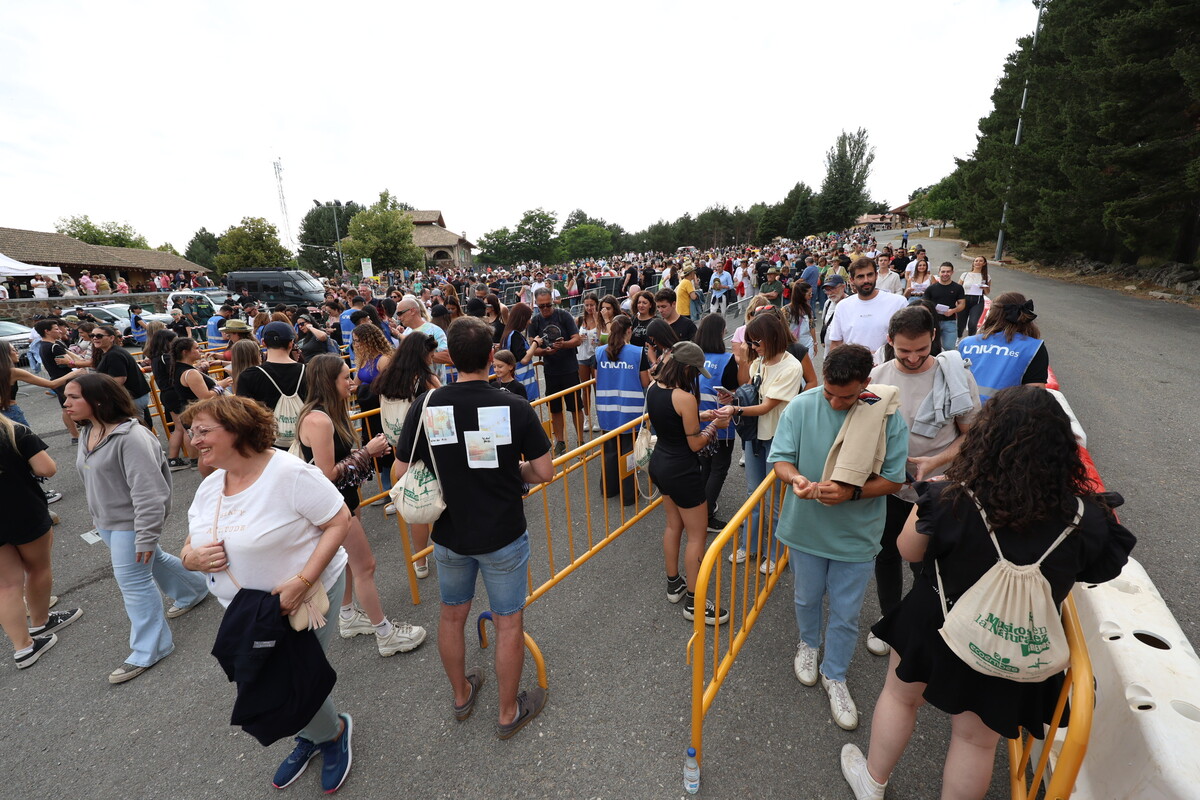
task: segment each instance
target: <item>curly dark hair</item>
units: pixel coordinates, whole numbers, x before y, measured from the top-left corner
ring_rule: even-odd
[[[1036,522],[1069,519],[1074,515],[1077,496],[1090,496],[1094,494],[1068,417],[1054,396],[1040,387],[1022,385],[1004,389],[991,397],[966,434],[958,455],[945,472],[947,479],[954,482],[943,491],[943,498],[957,503],[965,494],[964,487],[969,488],[979,500],[994,528],[1025,532]]]

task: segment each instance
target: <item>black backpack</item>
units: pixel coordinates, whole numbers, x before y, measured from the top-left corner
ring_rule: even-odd
[[[750,381],[738,387],[734,394],[736,406],[741,407],[755,405],[761,401],[759,389],[762,382],[762,374],[752,376]],[[738,415],[735,421],[735,426],[738,436],[745,442],[757,442],[758,417]]]

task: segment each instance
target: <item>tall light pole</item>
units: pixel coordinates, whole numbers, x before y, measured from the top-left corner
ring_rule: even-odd
[[[315,206],[319,208],[323,205],[332,208],[334,217],[336,247],[338,255],[339,265],[339,271],[345,273],[344,264],[338,219],[338,210],[342,205],[338,199],[331,202],[326,202],[323,204],[319,201],[314,200]]]
[[[1010,161],[1010,183],[1006,188],[995,255],[995,260],[1000,261],[1003,252],[1005,239],[1005,227],[1007,220],[1008,196],[1011,190],[1011,176],[1012,166]],[[1023,115],[1026,108],[1029,82],[1028,75],[1032,64],[1028,64],[1026,74],[1018,117],[1014,145],[1014,149],[1020,145],[1023,127]],[[1038,18],[1029,54],[1031,60],[1035,50],[1041,26],[1043,13],[1046,6],[1046,0],[1038,0]]]

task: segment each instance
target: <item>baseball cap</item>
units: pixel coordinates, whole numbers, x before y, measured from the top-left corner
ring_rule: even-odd
[[[431,318],[441,317],[450,315],[450,313],[444,304],[435,304],[431,309]]]
[[[670,355],[676,361],[697,368],[705,378],[712,378],[711,374],[705,366],[705,359],[703,351],[698,345],[690,341],[681,341],[671,346]]]
[[[267,324],[263,330],[263,341],[266,346],[274,348],[284,346],[291,342],[295,339],[295,332],[292,326],[284,322],[276,321]]]
[[[839,275],[831,275],[826,278],[823,285],[827,287],[834,287],[844,285],[845,281],[843,277]]]

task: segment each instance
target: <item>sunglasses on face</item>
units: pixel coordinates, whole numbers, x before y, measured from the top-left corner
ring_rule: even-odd
[[[537,304],[537,308],[542,309],[549,309],[553,307],[552,303],[540,304],[541,303]]]
[[[748,346],[757,349],[762,343],[762,341],[748,338],[747,337],[746,342]]]

